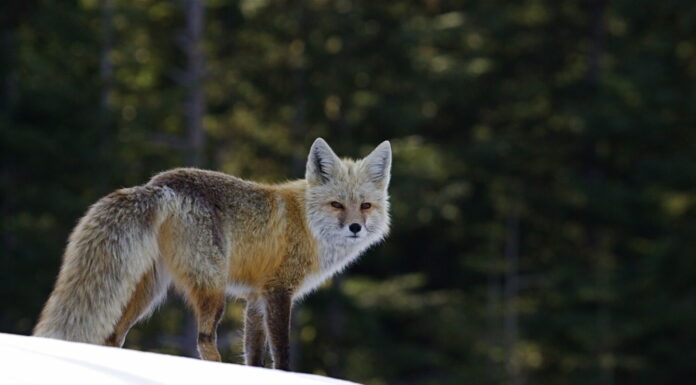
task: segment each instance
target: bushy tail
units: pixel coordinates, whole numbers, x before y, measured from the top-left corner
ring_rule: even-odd
[[[46,304],[33,334],[38,336],[90,343],[102,344],[112,332],[141,277],[150,270],[159,257],[156,231],[168,214],[170,203],[174,198],[171,190],[165,187],[140,186],[116,191],[96,202],[80,221],[70,236],[59,275],[54,290]]]

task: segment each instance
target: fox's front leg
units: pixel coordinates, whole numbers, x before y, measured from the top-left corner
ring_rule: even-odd
[[[275,369],[289,370],[289,346],[290,318],[292,299],[290,291],[285,289],[273,289],[265,293],[265,320],[267,334]]]
[[[257,298],[247,300],[244,325],[244,345],[245,365],[264,367],[265,355],[266,339],[264,331],[264,308],[263,301]]]

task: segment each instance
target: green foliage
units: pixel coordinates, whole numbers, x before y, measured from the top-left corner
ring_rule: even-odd
[[[694,254],[696,247],[696,93],[696,9],[689,0],[642,3],[623,1],[426,1],[408,2],[207,0],[203,53],[206,57],[206,166],[265,182],[302,177],[306,151],[314,137],[323,136],[341,154],[362,156],[383,139],[391,139],[395,156],[392,181],[393,229],[388,241],[371,250],[341,278],[335,280],[296,307],[294,339],[298,370],[332,375],[372,384],[548,383],[553,384],[674,384],[690,382],[696,355],[696,296]],[[79,216],[99,197],[118,187],[140,184],[158,170],[185,165],[187,134],[183,114],[185,56],[180,46],[185,14],[180,3],[163,0],[112,1],[113,46],[108,55],[114,70],[106,107],[99,102],[106,85],[99,71],[104,41],[100,0],[3,2],[0,108],[2,223],[0,285],[0,331],[29,334],[56,275],[65,240]],[[182,303],[173,300],[149,321],[130,332],[126,347],[190,355],[191,320]],[[241,362],[242,303],[230,303],[220,333],[220,344],[227,361]]]

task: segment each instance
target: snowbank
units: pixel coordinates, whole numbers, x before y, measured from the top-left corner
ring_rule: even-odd
[[[294,385],[307,384],[324,384],[349,385],[355,383],[313,375],[278,371],[233,364],[207,362],[196,359],[70,342],[34,337],[5,334],[0,333],[0,360],[2,368],[0,372],[0,384],[7,385],[80,384],[99,385],[115,385],[132,384],[155,385],[198,384],[202,385],[226,383],[238,385],[245,384],[263,385],[268,384]]]

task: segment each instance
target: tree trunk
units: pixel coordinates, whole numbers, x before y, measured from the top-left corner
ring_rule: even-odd
[[[521,193],[517,186],[511,194],[508,210],[505,228],[505,240],[504,255],[506,268],[504,288],[505,311],[504,320],[504,325],[507,356],[506,365],[507,376],[509,385],[519,385],[524,384],[524,376],[516,353],[519,337],[518,301],[519,283],[519,243],[520,209]]]
[[[15,75],[16,30],[19,17],[18,5],[14,2],[8,2],[4,7],[6,14],[2,15],[0,43],[0,68],[2,79],[0,94],[0,130],[9,130],[10,121],[17,95],[17,83]],[[15,237],[3,227],[0,240],[2,249],[0,256],[0,266],[9,266],[9,259],[18,246]],[[4,152],[0,165],[0,182],[4,186],[14,186],[14,160]],[[0,198],[0,215],[4,218],[10,218],[13,206],[14,196],[10,193],[12,189],[2,191]],[[5,330],[11,330],[8,318],[5,314],[5,310],[0,307],[0,329]],[[8,273],[5,268],[0,270],[0,279],[5,279]]]
[[[113,156],[110,144],[110,132],[114,127],[110,102],[109,98],[112,93],[113,87],[113,64],[111,56],[113,49],[113,19],[114,13],[113,0],[101,0],[101,45],[99,74],[101,85],[98,116],[99,134],[97,146],[98,150],[96,156],[99,161],[106,168],[111,164]],[[97,178],[96,182],[102,192],[106,193],[109,188],[108,173],[100,173]]]
[[[187,66],[185,79],[186,93],[184,109],[185,119],[190,145],[188,164],[195,167],[204,167],[204,160],[205,136],[203,126],[203,120],[206,108],[203,83],[205,72],[205,60],[202,50],[203,31],[205,10],[202,0],[185,0],[186,26],[183,42],[183,48],[187,61]]]
[[[596,324],[597,330],[597,365],[599,369],[599,383],[605,385],[613,385],[614,379],[612,344],[612,330],[610,308],[607,298],[608,292],[612,290],[610,282],[610,265],[601,249],[602,245],[600,232],[595,224],[588,224],[588,249],[593,258],[595,265],[595,276],[598,294],[597,299]],[[595,0],[590,3],[589,13],[590,25],[590,41],[589,64],[585,79],[589,90],[590,98],[596,98],[599,90],[600,61],[603,48],[606,28],[604,19],[607,4],[606,0]],[[593,149],[588,149],[589,157],[587,172],[587,182],[594,184],[601,176],[602,172]]]
[[[113,81],[113,64],[111,58],[111,53],[113,49],[113,7],[112,0],[101,0],[101,26],[102,42],[100,56],[100,79],[102,84],[102,88],[100,98],[100,108],[104,123],[107,121],[106,116],[110,112],[109,97],[112,91]],[[107,128],[106,124],[102,124],[102,139],[104,138]]]
[[[488,346],[488,354],[487,367],[488,379],[490,383],[499,383],[501,378],[500,373],[500,368],[499,364],[493,357],[492,352],[501,346],[500,335],[500,305],[501,289],[500,274],[496,267],[500,260],[496,257],[494,263],[489,267],[487,283],[487,301],[486,305],[487,329],[487,334],[486,339]]]

